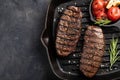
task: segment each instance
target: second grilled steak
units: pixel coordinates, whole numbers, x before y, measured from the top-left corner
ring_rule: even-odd
[[[83,73],[85,76],[89,77],[93,77],[96,73],[98,70],[98,69],[100,66],[102,59],[102,57],[104,53],[105,49],[105,45],[104,36],[101,28],[100,28],[96,26],[88,26],[87,31],[86,29],[84,40],[85,40],[84,44],[83,51],[80,62],[81,63],[80,65],[80,69]]]
[[[63,13],[63,15],[62,15],[58,24],[58,27],[56,37],[56,46],[57,54],[61,56],[66,56],[70,54],[75,48],[80,36],[81,28],[82,28],[81,26],[81,22],[82,14],[80,8],[81,7],[69,6]]]

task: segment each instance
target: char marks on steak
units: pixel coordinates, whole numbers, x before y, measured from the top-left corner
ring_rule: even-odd
[[[83,73],[85,76],[89,77],[93,77],[96,73],[98,71],[98,67],[99,68],[102,61],[102,57],[104,54],[105,49],[105,45],[104,36],[101,28],[96,26],[88,26],[87,30],[86,30],[84,39],[83,54],[82,52],[80,63],[81,63],[80,65],[80,69]]]
[[[63,56],[67,56],[75,49],[80,36],[82,26],[81,25],[82,14],[81,11],[80,7],[70,6],[68,7],[67,7],[60,18],[60,22],[59,20],[58,25],[56,37],[56,50],[58,55]]]

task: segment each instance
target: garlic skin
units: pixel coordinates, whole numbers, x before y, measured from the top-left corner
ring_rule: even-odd
[[[108,9],[114,6],[116,6],[120,5],[120,0],[110,0],[106,7]]]

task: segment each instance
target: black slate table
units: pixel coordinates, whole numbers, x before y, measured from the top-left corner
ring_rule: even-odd
[[[41,33],[44,27],[45,18],[47,10],[48,5],[50,2],[50,0],[0,0],[0,80],[54,80],[53,75],[51,70],[49,64],[46,53],[46,51],[42,44],[40,40]]]

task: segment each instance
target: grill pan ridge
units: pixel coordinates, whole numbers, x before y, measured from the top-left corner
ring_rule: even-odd
[[[71,80],[76,79],[76,80],[80,79],[83,80],[87,80],[90,79],[86,77],[79,71],[79,67],[81,55],[84,39],[83,40],[84,34],[86,30],[87,25],[91,25],[95,24],[91,22],[89,12],[89,5],[91,0],[63,0],[55,1],[57,0],[52,0],[49,6],[48,12],[47,13],[46,22],[45,26],[46,25],[41,37],[41,41],[42,41],[47,50],[47,53],[50,64],[53,71],[56,76],[62,79],[67,79]],[[57,25],[59,21],[60,17],[62,14],[62,12],[69,6],[77,6],[81,7],[82,13],[83,13],[82,24],[82,31],[81,36],[77,44],[76,50],[72,52],[73,53],[66,57],[61,57],[57,56],[55,45],[56,33],[57,29]],[[103,31],[105,37],[106,49],[105,54],[104,54],[102,63],[97,73],[91,80],[119,80],[120,78],[120,61],[117,61],[115,65],[114,64],[112,70],[109,70],[109,64],[110,66],[109,59],[109,54],[108,52],[110,41],[112,38],[112,36],[117,37],[119,38],[119,40],[118,44],[120,45],[120,30],[116,27],[111,27],[107,28],[105,27],[101,27]],[[118,48],[120,51],[120,47]],[[119,55],[120,57],[120,54]]]

